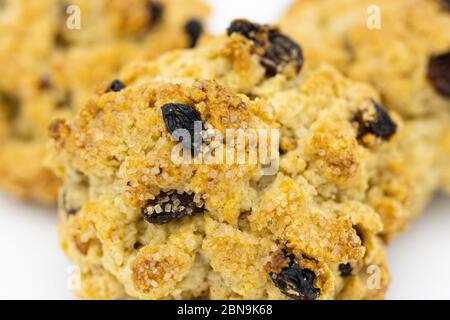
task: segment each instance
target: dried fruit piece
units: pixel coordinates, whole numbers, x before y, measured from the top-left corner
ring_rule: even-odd
[[[304,270],[298,266],[298,263],[294,255],[287,255],[288,263],[286,267],[282,268],[280,272],[270,272],[269,274],[272,280],[282,293],[294,299],[301,300],[312,300],[318,298],[321,289],[315,287],[314,283],[316,276],[312,270],[304,268]]]
[[[117,80],[112,81],[111,85],[110,86],[108,91],[118,92],[122,90],[126,87],[121,81],[116,79]]]
[[[259,55],[261,64],[266,70],[266,76],[271,77],[275,76],[278,72],[282,72],[291,66],[295,73],[299,73],[303,65],[303,59],[304,61],[302,50],[298,44],[275,28],[267,25],[261,25],[250,22],[246,20],[234,20],[227,31],[228,35],[235,33],[238,33],[253,41],[255,53]]]
[[[363,139],[366,135],[371,134],[375,135],[375,136],[384,140],[388,140],[396,133],[397,129],[397,125],[393,121],[388,113],[376,102],[372,101],[374,109],[372,110],[366,110],[358,112],[354,118],[358,125],[358,139]]]
[[[442,6],[444,9],[450,12],[450,0],[441,0]]]
[[[200,114],[192,107],[183,104],[170,103],[162,106],[162,114],[167,129],[172,135],[176,130],[185,129],[190,136],[189,139],[184,139],[182,135],[178,137],[178,134],[175,138],[182,143],[183,148],[190,150],[195,157],[200,152],[201,138],[201,133],[203,126]]]
[[[184,193],[180,194],[175,191],[170,191],[166,192],[161,192],[154,200],[150,200],[144,208],[142,208],[142,214],[145,220],[153,224],[165,224],[182,218],[186,216],[190,216],[196,213],[203,212],[204,203],[202,199],[198,197],[193,193]]]
[[[161,20],[164,10],[164,5],[157,1],[151,1],[148,3],[149,21],[149,25],[152,26],[156,24]]]
[[[437,92],[446,97],[450,97],[450,52],[441,54],[430,57],[428,67],[428,77]]]
[[[186,33],[189,37],[189,48],[194,48],[203,32],[203,26],[201,22],[199,20],[195,19],[191,19],[186,23],[185,27],[185,31]]]
[[[339,269],[341,276],[346,277],[351,276],[352,274],[352,267],[350,263],[344,263],[346,264],[341,264],[339,265]]]

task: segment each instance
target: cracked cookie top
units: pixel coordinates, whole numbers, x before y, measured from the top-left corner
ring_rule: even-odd
[[[82,297],[126,297],[148,299],[181,298],[311,299],[356,298],[374,298],[383,296],[388,280],[382,247],[378,234],[384,229],[380,217],[364,199],[377,161],[377,150],[382,150],[395,141],[395,131],[381,135],[374,124],[387,119],[400,125],[401,120],[386,113],[379,117],[376,92],[368,86],[350,81],[328,66],[310,72],[292,68],[281,59],[275,75],[267,72],[263,52],[256,48],[259,40],[233,32],[228,35],[206,39],[197,49],[169,53],[155,61],[135,62],[123,70],[115,83],[119,90],[110,90],[112,82],[105,84],[72,121],[55,121],[49,130],[54,142],[55,170],[65,181],[60,197],[60,236],[63,249],[80,268],[81,286],[77,292]],[[237,142],[229,132],[276,131],[277,150],[262,148],[264,139],[245,136],[249,143]],[[244,157],[242,162],[226,162],[226,155],[238,152],[242,148]],[[195,135],[195,122],[200,127],[202,140],[199,146],[186,139]],[[173,162],[174,149],[185,153],[188,163]],[[219,163],[205,163],[201,157],[210,152],[218,155]],[[377,270],[377,286],[368,285],[373,267]],[[106,288],[105,279],[114,279],[114,287],[100,291],[94,288]],[[264,151],[252,162],[252,146]],[[217,141],[207,140],[212,132],[225,138]],[[275,165],[275,171],[263,171],[268,164]],[[249,23],[251,28],[274,29]],[[356,120],[355,116],[362,113],[372,115]],[[188,135],[174,135],[179,129]],[[362,142],[361,129],[367,138]],[[200,146],[201,153],[193,152]]]

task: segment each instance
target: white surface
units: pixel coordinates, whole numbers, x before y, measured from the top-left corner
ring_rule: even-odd
[[[69,265],[63,254],[59,250],[55,227],[56,217],[54,210],[39,208],[14,201],[1,194],[0,201],[0,299],[71,299],[72,295],[67,285],[69,276]]]
[[[4,195],[0,195],[0,299],[74,299],[68,287],[68,280],[70,272],[70,265],[58,249],[55,225],[56,217],[53,210],[38,208],[17,202]],[[392,283],[387,296],[390,299],[450,299],[450,225],[450,198],[439,197],[405,234],[394,241],[388,249],[389,263],[392,275]],[[215,6],[209,28],[214,32],[222,32],[232,18],[244,17],[261,22],[275,22],[280,13],[290,0],[217,0],[212,2]]]
[[[388,262],[392,276],[392,282],[387,295],[387,299],[450,299],[450,197],[438,196],[422,216],[417,219],[410,229],[392,242],[388,248]]]
[[[212,15],[209,21],[209,31],[216,33],[223,33],[228,26],[230,21],[237,18],[242,18],[261,23],[276,23],[283,13],[288,7],[291,2],[290,0],[209,0],[205,0],[206,2],[211,3],[212,11]]]

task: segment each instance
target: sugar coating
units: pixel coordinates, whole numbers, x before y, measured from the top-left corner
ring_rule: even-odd
[[[416,215],[421,211],[433,191],[442,186],[449,191],[450,179],[449,115],[450,107],[449,97],[442,94],[434,87],[428,75],[428,67],[430,58],[450,51],[450,12],[445,7],[446,2],[439,0],[383,0],[375,2],[363,0],[336,0],[331,4],[325,0],[302,0],[295,3],[280,21],[282,30],[303,44],[306,65],[313,68],[325,62],[331,63],[352,79],[365,81],[371,84],[380,92],[384,106],[388,109],[395,110],[412,121],[407,121],[400,146],[394,153],[404,154],[403,160],[390,160],[389,172],[395,172],[400,179],[390,177],[386,172],[382,171],[384,183],[389,200],[376,205],[388,216],[399,209],[399,198]],[[381,29],[371,29],[367,27],[368,18],[379,10],[381,17]],[[426,141],[426,144],[416,144],[415,141]],[[413,185],[412,189],[408,188],[408,184]],[[404,215],[412,214],[405,211]]]
[[[29,1],[25,0],[3,0],[0,10],[0,60],[5,62],[0,65],[0,153],[0,183],[3,188],[20,197],[45,203],[55,203],[59,182],[43,164],[48,126],[54,118],[69,118],[97,90],[104,92],[113,80],[114,76],[122,65],[134,58],[150,59],[174,48],[182,48],[190,45],[190,37],[185,31],[185,25],[192,19],[202,22],[209,10],[200,0],[132,0],[128,1],[114,0],[76,0],[72,1],[52,0]],[[80,10],[80,29],[70,29],[65,25],[74,21],[70,19],[76,11]]]
[[[61,246],[80,269],[81,285],[76,292],[82,298],[102,298],[174,299],[187,298],[232,299],[290,299],[275,284],[270,275],[286,268],[290,255],[295,256],[297,265],[314,273],[314,287],[320,290],[319,299],[382,299],[389,281],[381,236],[388,238],[409,221],[403,214],[407,209],[403,198],[387,191],[379,171],[390,165],[386,160],[393,158],[391,178],[395,179],[395,165],[404,156],[396,151],[406,125],[398,115],[390,114],[399,130],[388,140],[368,135],[364,141],[358,138],[358,124],[354,122],[355,113],[373,108],[373,101],[379,100],[377,93],[367,85],[350,81],[333,68],[326,66],[303,71],[298,75],[281,71],[274,77],[267,76],[251,41],[238,34],[229,36],[212,37],[195,49],[169,53],[153,62],[137,62],[125,68],[118,77],[127,87],[123,90],[93,97],[72,121],[55,121],[51,128],[54,169],[64,181],[59,206]],[[262,163],[208,165],[196,164],[175,164],[169,157],[176,142],[172,141],[162,118],[161,107],[168,103],[182,103],[195,108],[208,126],[222,132],[229,128],[281,129],[281,153],[279,171],[271,176],[262,176]],[[151,224],[142,216],[142,208],[161,193],[172,190],[203,195],[205,211],[162,225]],[[395,204],[389,213],[398,225],[382,226],[386,218],[373,204],[390,200]],[[352,276],[342,275],[338,266],[349,263],[352,268]],[[411,176],[405,176],[409,187],[416,181]],[[403,181],[398,179],[401,191]]]
[[[154,63],[134,63],[123,70],[120,77],[127,83],[139,83],[153,78],[163,81],[192,83],[193,80],[214,79],[233,91],[256,97],[267,99],[273,106],[277,115],[277,122],[282,124],[281,148],[288,151],[282,161],[290,174],[300,174],[308,163],[298,153],[304,156],[306,150],[303,141],[299,147],[296,140],[305,138],[309,128],[304,125],[319,114],[323,107],[329,103],[324,96],[328,95],[345,94],[346,82],[334,72],[326,68],[321,71],[312,70],[322,75],[315,81],[304,82],[302,71],[298,77],[292,78],[289,72],[267,79],[264,70],[258,62],[258,57],[252,53],[252,44],[234,33],[225,43],[220,39],[211,39],[209,44],[201,47],[194,51],[181,53],[177,52],[168,54]],[[379,212],[384,222],[384,233],[387,239],[405,229],[414,217],[423,210],[442,180],[442,169],[448,168],[448,158],[442,151],[442,138],[449,129],[449,114],[444,111],[434,115],[401,120],[398,114],[392,114],[399,126],[395,136],[386,143],[382,143],[371,135],[366,136],[364,144],[375,153],[380,160],[375,169],[366,170],[370,173],[363,176],[361,166],[352,176],[359,174],[360,180],[353,178],[356,183],[360,183],[359,190],[368,191],[364,196]],[[351,144],[347,144],[343,140],[328,150],[328,165],[320,158],[315,167],[315,171],[322,171],[336,180],[342,176],[350,174],[359,167],[350,159],[342,159],[342,153],[346,148],[348,152],[358,153]],[[347,116],[353,118],[360,110],[373,110],[373,104],[366,97],[372,97],[376,101],[382,101],[377,93],[363,84],[354,83],[360,96],[352,96],[353,113]],[[326,184],[321,188],[321,180],[308,168],[308,178],[318,186],[322,193],[335,197],[339,190]],[[316,100],[304,99],[298,89],[299,85],[319,96]],[[329,135],[334,141],[332,129],[336,124],[334,118],[324,125],[329,132],[321,137],[322,141]],[[318,157],[326,151],[319,145],[312,145],[309,152],[317,152]],[[340,117],[338,109],[332,117]],[[339,166],[332,166],[335,161]]]

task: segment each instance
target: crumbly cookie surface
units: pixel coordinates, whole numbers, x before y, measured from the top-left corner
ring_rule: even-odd
[[[124,86],[117,92],[109,92],[93,97],[72,121],[54,121],[51,131],[56,162],[55,169],[65,182],[61,191],[59,206],[61,243],[64,250],[80,269],[80,285],[76,293],[83,298],[104,298],[174,299],[185,298],[233,299],[382,299],[389,280],[381,239],[384,217],[380,216],[369,199],[379,168],[384,162],[384,155],[396,145],[403,127],[402,119],[393,114],[388,114],[378,103],[377,93],[368,86],[350,81],[330,67],[301,71],[302,51],[277,30],[240,21],[229,29],[229,35],[210,39],[196,49],[169,53],[155,61],[131,64],[118,78]],[[208,128],[224,133],[228,129],[278,129],[281,133],[279,170],[269,175],[262,175],[263,166],[274,154],[256,163],[232,164],[176,164],[170,156],[176,144],[168,130],[191,119],[199,119]],[[371,198],[384,199],[384,187],[379,183],[382,191]],[[175,112],[181,118],[171,118]]]
[[[109,86],[114,79],[114,75],[122,65],[134,58],[151,59],[171,49],[194,46],[202,32],[202,22],[209,10],[200,0],[133,0],[129,1],[103,0],[76,0],[72,1],[48,0],[33,1],[21,0],[5,0],[0,9],[0,60],[9,62],[0,64],[0,97],[0,185],[20,197],[46,203],[54,203],[59,182],[43,164],[48,126],[54,118],[67,118],[79,109],[94,92],[98,82],[106,81]],[[81,28],[73,28],[78,21]]]
[[[370,121],[371,114],[376,112],[372,104],[366,112],[353,115],[355,122],[362,122],[361,132],[358,133],[358,140],[377,154],[379,161],[366,187],[360,189],[370,191],[365,195],[380,212],[385,225],[384,231],[387,240],[407,227],[412,219],[422,211],[442,180],[442,168],[446,169],[448,156],[442,156],[441,140],[449,126],[449,116],[446,112],[400,121],[395,135],[389,138],[389,121],[385,127],[379,120],[380,127],[376,128]],[[264,60],[268,52],[260,50],[271,45],[253,42],[254,35],[246,36],[248,27],[240,35],[237,31],[231,35],[226,43],[221,40],[212,39],[208,45],[203,46],[192,52],[184,52],[184,60],[180,59],[180,53],[170,53],[159,59],[157,63],[136,63],[124,69],[120,77],[127,85],[154,78],[168,81],[183,82],[204,79],[215,79],[235,92],[243,93],[250,96],[268,99],[274,106],[284,134],[281,140],[281,147],[284,153],[297,147],[298,131],[303,129],[302,123],[311,117],[312,110],[319,110],[325,101],[313,106],[299,100],[294,90],[287,90],[287,86],[294,87],[302,81],[301,76],[293,76],[291,68],[281,68],[275,76],[268,75]],[[322,84],[317,81],[307,88],[323,95],[322,90],[332,95],[339,91],[340,86],[330,87],[325,79]],[[293,64],[301,62],[306,51],[304,62],[308,66],[307,50],[302,45],[300,52],[293,48],[299,54],[293,58]],[[332,83],[339,83],[334,74],[324,72],[323,78],[327,79]],[[283,44],[280,52],[289,52],[290,45]],[[375,101],[382,101],[381,97],[373,94]],[[380,143],[384,135],[389,143]],[[363,125],[365,119],[369,120],[367,125]],[[295,99],[296,108],[290,99]],[[378,133],[379,137],[374,137],[374,133]],[[270,37],[266,35],[255,38]],[[274,60],[283,61],[275,57]],[[327,169],[323,167],[316,170]]]
[[[399,0],[395,1],[385,0],[372,1],[360,0],[334,0],[331,6],[328,0],[298,0],[280,21],[281,28],[296,40],[302,43],[305,50],[306,62],[314,66],[326,61],[336,66],[351,78],[371,83],[382,94],[386,107],[396,110],[409,117],[430,114],[449,109],[450,102],[449,98],[450,88],[449,74],[450,58],[450,13],[443,0]]]
[[[417,176],[407,183],[417,185],[421,180],[421,192],[408,194],[407,188],[402,187],[404,196],[400,196],[400,190],[395,191],[395,198],[403,198],[414,211],[414,215],[420,212],[433,190],[437,188],[436,182],[447,188],[450,180],[449,173],[450,154],[448,145],[450,102],[450,68],[450,15],[447,2],[439,0],[400,0],[396,1],[382,0],[377,1],[343,0],[333,1],[332,5],[326,0],[313,1],[304,0],[296,2],[280,23],[284,31],[303,44],[306,64],[314,67],[326,61],[336,66],[351,78],[371,83],[381,94],[383,103],[386,108],[396,110],[407,118],[415,118],[408,127],[400,148],[401,152],[410,155],[401,161],[413,162],[411,165],[390,165],[402,177]],[[387,211],[398,205],[385,203],[379,210]],[[413,141],[427,141],[426,145],[418,146]],[[376,19],[380,13],[380,29],[376,28]],[[390,179],[393,186],[398,190],[398,184]],[[410,139],[415,136],[418,140]]]

